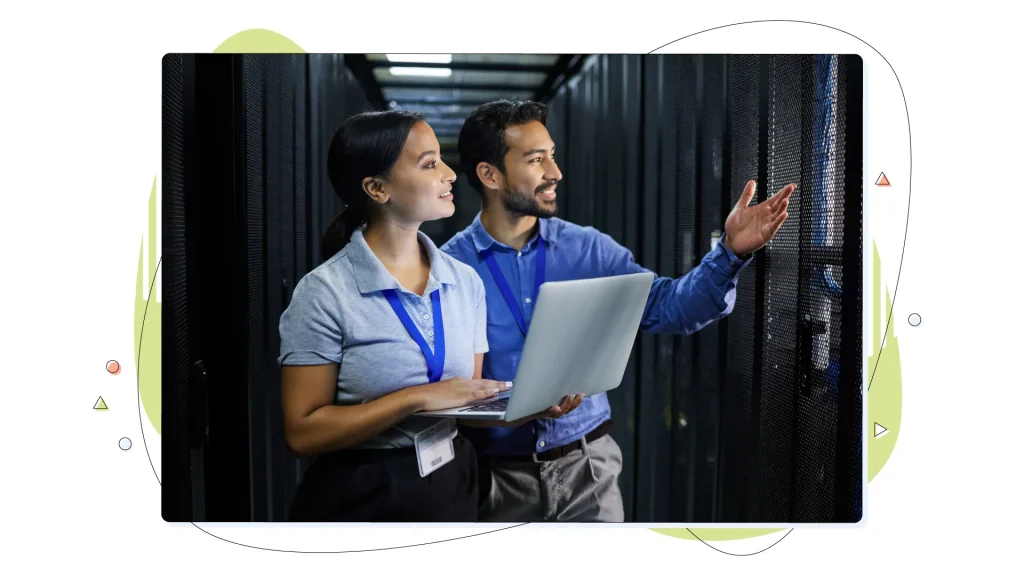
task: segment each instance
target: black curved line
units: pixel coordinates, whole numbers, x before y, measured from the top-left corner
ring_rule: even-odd
[[[737,554],[720,550],[712,546],[692,532],[688,527],[687,531],[697,539],[710,548],[718,552],[732,556],[741,557],[752,556],[766,551],[774,547],[788,536],[794,529],[792,528],[776,542],[764,549],[759,551],[746,554]]]
[[[782,20],[756,20],[719,26],[711,28],[685,36],[654,49],[649,54],[676,42],[706,32],[743,24],[777,22],[796,23],[813,25],[831,29],[845,34],[856,39],[866,45],[882,57],[896,78],[903,98],[908,126],[908,141],[910,149],[910,167],[908,175],[908,201],[904,240],[897,277],[896,284],[893,290],[892,302],[876,360],[869,382],[868,390],[869,392],[883,351],[888,329],[891,323],[898,290],[898,283],[901,275],[905,252],[906,242],[909,225],[910,206],[912,194],[912,141],[909,109],[901,82],[892,65],[885,56],[872,45],[855,35],[839,28],[819,23],[799,20]]]
[[[390,547],[359,550],[321,551],[305,551],[277,549],[260,547],[236,542],[216,535],[191,522],[193,526],[208,535],[222,541],[248,548],[265,551],[276,552],[302,554],[340,554],[349,553],[372,552],[392,550],[411,548],[456,541],[483,535],[491,534],[529,524],[528,522],[480,533],[463,536],[444,540]]]
[[[192,522],[189,522],[196,528],[208,535],[225,542],[252,549],[275,552],[305,554],[336,554],[380,551],[402,549],[454,541],[477,536],[481,536],[498,532],[525,525],[530,523],[523,523],[494,530],[443,540],[401,546],[382,548],[358,550],[322,551],[305,551],[264,548],[233,541],[213,534]],[[155,469],[146,439],[142,417],[141,400],[141,386],[139,381],[141,370],[141,356],[145,323],[149,305],[155,285],[156,276],[162,262],[161,256],[154,271],[150,289],[145,308],[139,335],[139,349],[136,360],[137,376],[137,400],[140,430],[148,460],[158,482],[162,488],[162,483]]]
[[[141,399],[141,385],[140,381],[141,365],[141,355],[144,342],[143,337],[146,317],[155,286],[156,276],[162,262],[162,257],[161,255],[154,271],[149,292],[144,310],[144,314],[139,334],[139,348],[137,354],[136,365],[137,375],[137,401],[140,429],[140,434],[142,438],[147,457],[157,481],[162,487],[162,483],[153,463],[148,447],[142,418]]]

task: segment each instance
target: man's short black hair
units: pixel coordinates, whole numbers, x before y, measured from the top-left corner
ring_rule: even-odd
[[[483,194],[483,186],[476,173],[476,168],[481,161],[496,166],[503,174],[505,170],[504,159],[510,148],[505,137],[505,131],[510,127],[537,121],[546,126],[547,108],[543,103],[530,101],[519,101],[499,100],[484,104],[476,108],[465,120],[460,131],[458,142],[459,160],[464,169],[470,185],[479,193]]]

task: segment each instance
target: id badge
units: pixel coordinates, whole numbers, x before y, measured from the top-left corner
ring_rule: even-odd
[[[445,418],[429,428],[420,432],[414,437],[415,447],[419,468],[420,476],[425,477],[454,459],[454,450],[453,439],[457,432],[454,420]]]

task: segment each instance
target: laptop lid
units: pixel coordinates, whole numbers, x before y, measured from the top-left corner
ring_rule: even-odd
[[[516,375],[504,420],[510,421],[534,414],[559,403],[563,397],[573,394],[594,395],[614,389],[620,384],[633,347],[654,278],[652,272],[598,278],[544,283],[541,287]]]

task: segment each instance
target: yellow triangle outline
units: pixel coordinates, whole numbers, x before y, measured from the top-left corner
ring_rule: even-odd
[[[107,410],[109,409],[101,395],[97,401],[93,408],[95,410]]]

